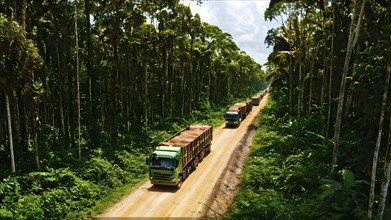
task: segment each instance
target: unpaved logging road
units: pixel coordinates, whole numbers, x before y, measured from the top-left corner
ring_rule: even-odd
[[[238,128],[227,128],[223,125],[214,130],[211,153],[200,163],[195,171],[188,177],[179,190],[175,189],[175,187],[157,186],[152,185],[149,180],[144,183],[124,197],[115,205],[102,214],[97,218],[114,217],[203,217],[216,196],[218,190],[216,185],[222,185],[221,180],[225,175],[237,147],[246,138],[252,138],[253,135],[248,136],[250,126],[252,126],[259,112],[264,106],[269,95],[266,94],[259,106],[254,106],[251,112]]]

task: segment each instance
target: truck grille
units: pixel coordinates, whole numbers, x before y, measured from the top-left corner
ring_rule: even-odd
[[[171,178],[171,174],[169,174],[161,173],[163,174],[159,173],[153,173],[153,174],[155,178],[155,179],[160,180],[170,180]]]

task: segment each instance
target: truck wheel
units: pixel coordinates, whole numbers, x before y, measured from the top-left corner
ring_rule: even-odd
[[[194,169],[196,169],[198,167],[199,159],[197,156],[194,160]]]
[[[202,150],[199,156],[200,163],[204,158],[204,151],[206,150]]]
[[[210,153],[211,149],[210,150],[211,145],[209,144],[205,149],[205,155],[208,155]]]
[[[180,189],[182,185],[183,181],[183,178],[181,177],[177,185],[176,186],[177,189]]]
[[[184,168],[183,173],[182,179],[185,180],[186,180],[188,176],[188,172],[187,168]]]

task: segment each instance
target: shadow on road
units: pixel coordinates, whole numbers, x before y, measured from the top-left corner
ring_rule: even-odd
[[[222,128],[224,129],[236,129],[240,126],[226,126],[224,127]]]
[[[147,188],[148,191],[159,192],[163,192],[174,193],[178,191],[178,189],[174,186],[170,186],[158,185],[154,185],[149,188]]]

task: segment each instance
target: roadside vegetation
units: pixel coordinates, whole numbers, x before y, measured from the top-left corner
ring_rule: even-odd
[[[237,218],[286,219],[390,219],[389,186],[391,176],[391,123],[390,94],[391,58],[390,53],[391,37],[391,5],[389,1],[378,0],[370,1],[363,0],[349,1],[295,1],[271,0],[264,19],[280,21],[281,26],[270,30],[265,42],[274,48],[268,59],[267,72],[273,80],[269,106],[261,113],[258,132],[244,171],[240,188],[228,215]]]
[[[282,92],[273,91],[269,97],[268,105],[260,112],[259,126],[251,148],[251,152],[245,164],[245,168],[241,176],[241,183],[232,205],[227,214],[230,218],[259,219],[340,219],[344,218],[353,219],[365,219],[368,197],[368,181],[357,179],[347,167],[335,173],[331,172],[332,168],[330,164],[331,154],[331,140],[325,139],[320,128],[321,118],[316,115],[303,119],[299,125],[297,120],[287,114],[288,105],[284,105],[286,98]]]

